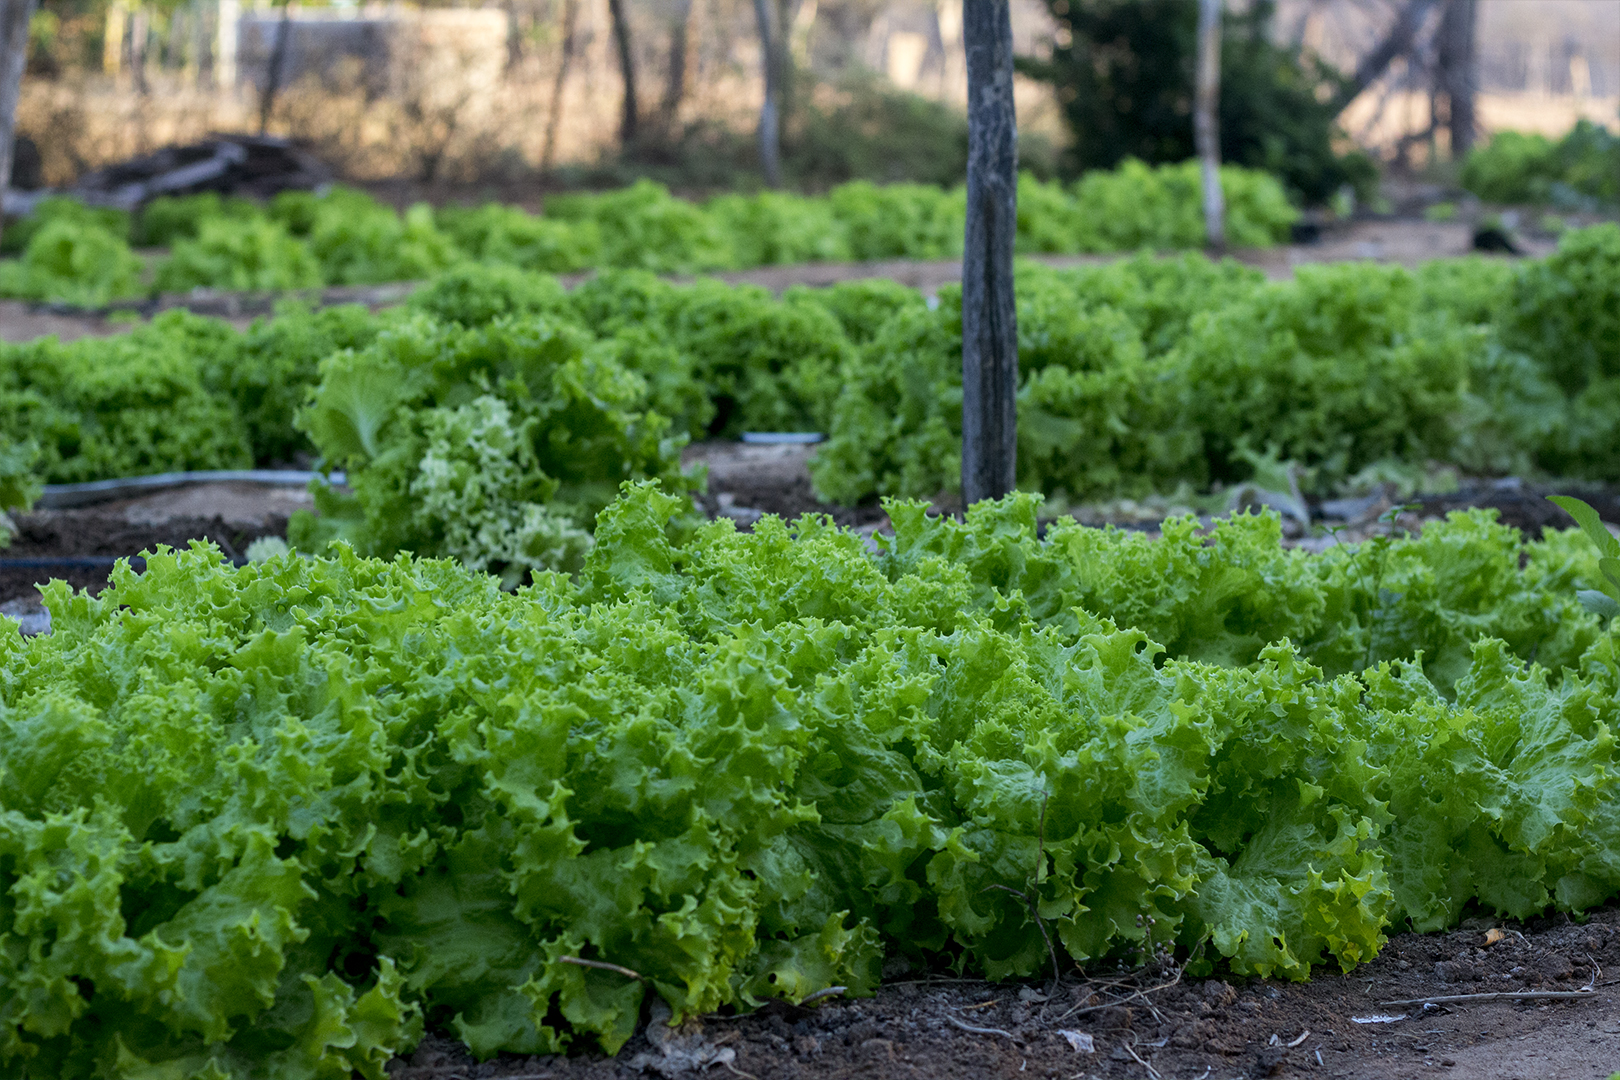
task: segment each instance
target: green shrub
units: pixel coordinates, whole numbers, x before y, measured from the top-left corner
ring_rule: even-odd
[[[1488,202],[1548,204],[1568,209],[1587,209],[1620,203],[1620,137],[1583,118],[1556,144],[1543,135],[1506,131],[1496,133],[1488,143],[1469,152],[1459,177],[1463,186]]]
[[[37,473],[38,447],[33,441],[0,444],[0,549],[9,545],[12,531],[9,520],[5,516],[8,511],[18,510],[26,513],[41,493],[41,485]]]
[[[1021,72],[1053,85],[1073,140],[1066,163],[1071,175],[1113,168],[1130,157],[1156,164],[1181,162],[1195,156],[1192,115],[1197,49],[1196,7],[1179,0],[1046,0],[1055,22],[1067,32],[1044,58],[1020,57]],[[1364,152],[1337,153],[1343,77],[1316,59],[1278,45],[1271,25],[1276,4],[1263,0],[1242,10],[1228,10],[1223,18],[1219,128],[1221,161],[1271,173],[1300,201],[1320,205],[1346,185],[1366,191],[1376,183],[1377,167]]]
[[[539,316],[503,319],[472,329],[415,315],[385,330],[363,348],[338,351],[321,362],[319,383],[298,421],[329,466],[344,469],[352,495],[317,487],[318,519],[300,511],[290,526],[290,542],[306,551],[320,550],[328,540],[342,539],[364,552],[386,555],[401,551],[456,558],[471,567],[499,572],[513,585],[534,568],[577,568],[590,543],[591,521],[624,480],[653,477],[681,489],[677,445],[666,418],[645,410],[647,387],[641,378],[588,349],[589,337],[571,326]]]
[[[1202,456],[1213,479],[1232,481],[1250,473],[1240,450],[1273,447],[1279,457],[1317,469],[1317,483],[1328,484],[1383,459],[1418,463],[1449,458],[1472,350],[1480,347],[1480,337],[1447,321],[1427,321],[1417,307],[1418,292],[1406,271],[1362,264],[1297,267],[1294,279],[1260,290],[1198,318],[1170,360],[1186,399],[1180,415],[1203,430]]]
[[[792,286],[782,294],[785,301],[803,303],[813,303],[829,311],[839,323],[846,336],[855,345],[866,345],[886,321],[900,311],[925,308],[925,300],[917,290],[886,278],[870,278],[840,282],[823,288]]]
[[[702,280],[690,286],[672,286],[643,271],[602,274],[583,284],[570,296],[580,324],[599,337],[615,339],[620,360],[656,384],[664,384],[663,403],[683,409],[676,425],[698,436],[705,431],[732,436],[744,431],[826,431],[839,390],[840,373],[851,349],[839,323],[826,309],[801,294],[780,303],[762,288]],[[692,401],[686,371],[709,402],[704,408],[680,404]]]
[[[307,244],[288,234],[280,224],[265,220],[242,220],[219,217],[202,219],[194,239],[177,239],[170,257],[158,265],[155,287],[165,292],[184,292],[196,287],[262,291],[310,288],[323,284],[322,270]]]
[[[1260,286],[1257,272],[1188,255],[1180,260],[1138,259],[1110,266],[1061,272],[1021,265],[1018,278],[1018,326],[1020,361],[1019,484],[1073,498],[1147,491],[1205,479],[1197,421],[1181,415],[1182,399],[1175,393],[1181,373],[1166,356],[1196,314],[1237,302]],[[846,371],[844,389],[836,403],[828,443],[810,464],[817,491],[830,501],[850,503],[875,495],[931,496],[956,490],[959,484],[961,387],[960,294],[955,287],[942,290],[938,310],[905,306],[875,332]]]
[[[25,299],[57,302],[85,308],[98,308],[114,300],[141,295],[142,265],[125,240],[96,224],[66,215],[49,220],[30,237],[21,260],[0,264],[0,295]]]

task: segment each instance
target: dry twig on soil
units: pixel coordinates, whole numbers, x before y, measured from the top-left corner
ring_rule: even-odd
[[[951,1016],[945,1016],[946,1021],[959,1029],[969,1033],[987,1035],[1000,1035],[1017,1042],[1017,1037],[1004,1029],[981,1027],[970,1025]]]
[[[1595,991],[1585,989],[1573,991],[1509,991],[1454,995],[1447,995],[1385,1001],[1379,1003],[1383,1005],[1421,1004],[1449,1004],[1479,1002],[1495,1000],[1576,1000],[1596,997]]]

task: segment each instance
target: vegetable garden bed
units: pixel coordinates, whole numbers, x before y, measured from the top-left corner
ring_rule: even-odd
[[[611,505],[577,579],[548,574],[514,596],[446,561],[281,558],[230,570],[209,550],[153,558],[97,601],[52,588],[53,632],[27,641],[1,630],[7,807],[0,834],[24,900],[1,912],[17,942],[7,1057],[27,1075],[376,1075],[424,1029],[453,1033],[479,1055],[621,1048],[660,1000],[687,1017],[846,987],[853,997],[875,988],[884,967],[1035,977],[1077,961],[1095,978],[1122,963],[1197,976],[1305,978],[1319,964],[1356,969],[1399,924],[1440,930],[1476,912],[1499,918],[1601,908],[1620,889],[1616,637],[1573,596],[1598,562],[1585,537],[1558,533],[1529,545],[1477,513],[1427,527],[1421,537],[1306,554],[1281,550],[1275,515],[1223,521],[1209,537],[1173,522],[1159,539],[1059,525],[1038,539],[1029,496],[976,507],[965,524],[925,518],[921,504],[889,504],[896,533],[881,554],[827,525],[762,522],[750,536],[718,521],[676,545],[666,530],[681,504],[642,484]],[[1032,1041],[1025,1017],[969,1025]],[[1573,959],[1550,980],[1580,987]]]
[[[1324,1080],[1410,1080],[1427,1077],[1509,1080],[1590,1080],[1607,1076],[1620,1062],[1620,947],[1620,911],[1611,905],[1578,924],[1560,916],[1520,923],[1473,917],[1466,929],[1434,934],[1395,934],[1377,959],[1349,974],[1319,973],[1309,982],[1177,978],[1174,967],[1070,974],[1059,988],[1045,982],[988,983],[913,972],[895,974],[871,1000],[832,1000],[805,1010],[775,1003],[752,1015],[691,1021],[668,1039],[646,1027],[615,1057],[504,1057],[478,1064],[451,1037],[429,1035],[418,1050],[390,1064],[392,1080],[473,1080],[517,1076],[537,1080],[634,1080],[657,1075],[735,1075],[718,1062],[759,1080],[849,1080],[869,1076],[907,1080],[979,1080],[990,1077],[1146,1079],[1149,1067],[1166,1078],[1318,1077]],[[1382,1004],[1425,996],[1483,998],[1439,1004]],[[1489,999],[1484,996],[1518,991],[1549,996]],[[675,1068],[706,1058],[707,1070]]]

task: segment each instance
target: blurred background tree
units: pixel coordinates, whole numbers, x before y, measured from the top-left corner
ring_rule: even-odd
[[[1045,0],[1057,26],[1049,58],[1022,58],[1018,67],[1026,75],[1053,85],[1073,138],[1064,165],[1068,173],[1111,167],[1127,156],[1153,163],[1179,162],[1195,155],[1193,112],[1197,37],[1197,5],[1181,0]],[[1221,160],[1225,162],[1270,170],[1304,203],[1322,203],[1345,185],[1364,191],[1376,182],[1375,162],[1359,151],[1339,152],[1338,97],[1346,78],[1317,58],[1274,45],[1269,29],[1276,5],[1270,0],[1255,0],[1243,10],[1227,10],[1223,28],[1219,122]]]

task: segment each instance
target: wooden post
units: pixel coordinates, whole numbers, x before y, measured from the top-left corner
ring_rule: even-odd
[[[0,193],[9,187],[12,169],[15,116],[20,94],[20,83],[26,66],[29,24],[35,9],[35,0],[0,0]]]
[[[1195,144],[1201,163],[1203,199],[1207,247],[1216,254],[1224,250],[1224,201],[1219,172],[1220,154],[1218,115],[1219,102],[1222,0],[1199,0],[1195,117]]]
[[[1013,83],[1013,52],[1009,0],[964,0],[963,24],[968,73],[969,145],[963,279],[963,424],[962,497],[964,509],[981,500],[998,498],[1014,488],[1016,477],[1016,397],[1018,377],[1015,301],[1012,263],[1016,228],[1017,147]]]

